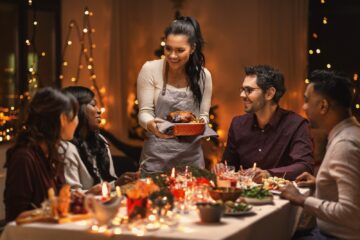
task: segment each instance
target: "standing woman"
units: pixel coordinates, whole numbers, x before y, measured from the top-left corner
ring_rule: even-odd
[[[204,122],[208,123],[209,110],[211,105],[212,83],[210,72],[204,67],[205,63],[205,58],[202,52],[204,42],[198,22],[192,17],[182,17],[172,22],[165,30],[165,46],[164,51],[165,59],[149,61],[144,64],[139,74],[137,82],[137,92],[139,104],[139,113],[138,117],[141,126],[147,130],[147,139],[145,140],[140,162],[140,170],[143,175],[166,171],[178,165],[191,165],[204,168],[204,158],[199,139],[190,137],[178,139],[160,132],[157,126],[158,121],[154,118],[160,118],[165,119],[168,113],[175,111],[191,111]]]
[[[12,221],[23,211],[40,207],[42,202],[47,198],[49,188],[54,188],[57,192],[65,182],[64,177],[64,158],[59,152],[60,140],[71,140],[78,122],[77,114],[78,106],[74,97],[64,94],[57,90],[50,88],[44,88],[37,91],[29,106],[27,119],[16,140],[15,145],[8,150],[6,156],[6,164],[7,172],[4,196],[4,200],[6,211],[6,221]]]

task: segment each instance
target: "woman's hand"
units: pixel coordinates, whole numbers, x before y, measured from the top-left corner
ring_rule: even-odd
[[[116,186],[120,186],[137,180],[138,178],[139,180],[140,174],[139,172],[126,172],[120,176],[116,181],[115,184]]]
[[[147,130],[154,134],[156,136],[163,139],[171,138],[175,138],[174,137],[173,135],[168,135],[160,132],[158,129],[156,124],[161,122],[161,120],[154,119],[154,120],[149,121],[147,124]]]
[[[97,184],[90,188],[86,193],[87,194],[101,195],[102,193],[102,183],[98,183],[100,184]],[[107,187],[107,188],[109,191],[110,193],[111,191],[111,184],[107,182],[106,181]]]
[[[308,172],[304,172],[295,179],[295,181],[299,187],[304,187],[315,188],[315,186],[316,178],[309,173]]]

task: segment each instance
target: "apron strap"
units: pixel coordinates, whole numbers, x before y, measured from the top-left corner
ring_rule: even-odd
[[[167,63],[165,59],[164,64],[165,65],[163,69],[164,69],[163,74],[163,82],[162,93],[161,91],[162,96],[164,96],[166,92],[166,87],[168,80],[168,68],[169,68]]]

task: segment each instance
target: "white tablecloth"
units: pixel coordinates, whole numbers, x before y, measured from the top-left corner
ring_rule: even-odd
[[[200,240],[237,239],[235,240],[245,239],[249,240],[254,239],[269,239],[286,240],[290,239],[300,215],[301,209],[292,205],[286,200],[280,199],[275,195],[274,204],[267,205],[255,206],[253,208],[255,215],[233,217],[223,217],[220,224],[204,224],[200,223],[196,212],[193,211],[188,214],[180,216],[180,222],[178,226],[174,228],[163,227],[159,230],[151,232],[146,232],[144,236],[137,236],[127,231],[123,232],[118,235],[113,235],[110,239],[189,239]],[[21,226],[17,226],[13,223],[8,224],[1,236],[1,240],[73,240],[109,239],[109,236],[100,233],[94,234],[89,231],[89,221],[81,221],[79,222],[63,224],[39,223],[34,223]]]

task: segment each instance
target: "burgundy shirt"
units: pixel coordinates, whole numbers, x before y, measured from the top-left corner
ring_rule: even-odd
[[[56,182],[52,176],[51,178],[49,160],[45,156],[39,147],[20,147],[16,149],[10,149],[11,153],[7,153],[8,156],[6,164],[7,172],[4,195],[4,199],[6,214],[6,221],[13,221],[22,211],[34,209],[34,206],[41,207],[41,203],[48,198],[48,188],[53,187],[56,192],[65,181],[63,177],[60,177]]]
[[[234,165],[238,170],[241,164],[244,169],[252,167],[255,162],[262,169],[267,170],[274,176],[282,177],[285,175],[285,179],[293,180],[300,174],[305,171],[313,173],[313,145],[307,120],[295,113],[278,107],[271,118],[269,122],[263,129],[259,128],[256,117],[254,113],[238,116],[233,118],[228,134],[227,145],[224,152],[222,160],[226,160],[229,165]]]

